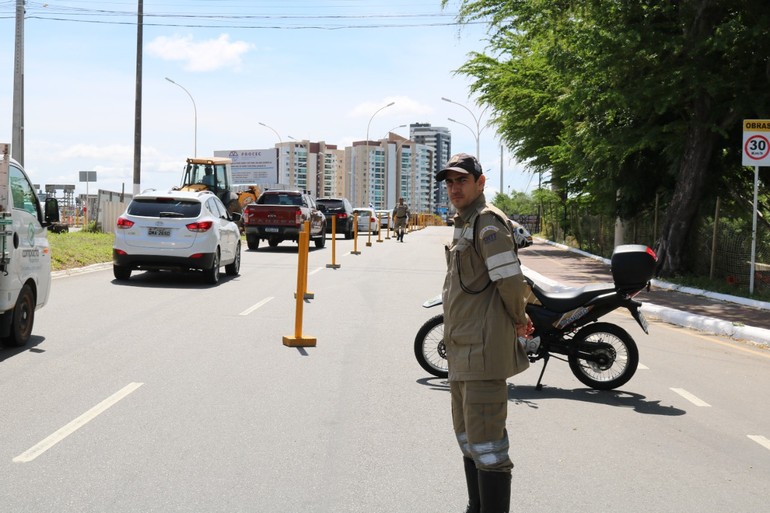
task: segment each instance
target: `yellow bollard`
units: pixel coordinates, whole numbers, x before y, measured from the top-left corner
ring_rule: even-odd
[[[361,252],[357,250],[358,234],[358,223],[357,221],[358,217],[358,213],[355,213],[353,217],[354,221],[354,248],[352,252],[351,250],[351,254],[355,255],[359,255],[362,253]]]
[[[369,219],[367,223],[367,232],[368,238],[366,244],[367,248],[372,246],[371,239],[371,226],[370,228],[371,222],[371,217],[369,217]]]
[[[307,254],[309,247],[309,231],[302,230],[299,235],[298,267],[297,280],[297,289],[295,295],[296,301],[294,337],[286,336],[283,337],[283,345],[293,347],[316,347],[316,338],[312,337],[303,337],[302,333],[303,307],[304,302],[303,295],[303,275],[305,280],[307,275],[307,263],[306,254],[303,258],[303,253]]]
[[[381,243],[383,242],[381,235],[382,215],[381,212],[378,217],[378,237],[376,242]]]
[[[307,287],[307,282],[309,262],[309,255],[310,233],[310,221],[305,221],[303,224],[303,231],[307,234],[306,241],[306,246],[304,252],[304,262],[303,266],[305,270],[303,278],[303,298],[307,300],[308,299],[314,299],[314,293],[308,292]]]
[[[386,240],[389,240],[391,238],[390,235],[391,220],[390,213],[388,213],[387,216],[386,238]]]
[[[336,222],[337,218],[336,214],[332,216],[332,260],[331,264],[327,264],[326,267],[329,268],[337,269],[341,267],[341,265],[336,263]]]

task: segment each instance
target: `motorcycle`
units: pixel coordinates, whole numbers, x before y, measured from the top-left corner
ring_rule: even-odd
[[[639,362],[638,348],[633,338],[621,327],[608,322],[598,322],[601,317],[619,308],[627,308],[645,333],[649,334],[648,324],[640,308],[642,304],[633,298],[647,287],[654,273],[657,257],[652,249],[641,245],[623,245],[616,247],[611,259],[612,283],[596,284],[553,292],[545,290],[532,280],[525,276],[535,299],[527,304],[526,311],[535,328],[530,338],[520,338],[512,343],[524,344],[530,362],[544,360],[536,388],[541,391],[544,372],[551,357],[568,362],[572,372],[579,381],[596,390],[610,390],[622,386],[633,377]],[[444,317],[441,313],[425,322],[416,335],[414,343],[415,356],[422,368],[434,376],[442,378],[449,377],[443,330]],[[423,303],[424,308],[431,308],[442,304],[441,295]]]

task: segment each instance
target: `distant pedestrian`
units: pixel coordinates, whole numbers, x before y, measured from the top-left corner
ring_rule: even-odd
[[[396,231],[397,239],[403,243],[404,234],[410,214],[409,208],[404,203],[403,197],[400,197],[398,205],[394,209],[392,214],[395,224],[394,230]]]
[[[481,166],[475,157],[462,153],[452,157],[436,177],[436,182],[445,181],[450,201],[456,209],[453,242],[446,249],[448,267],[443,290],[444,332],[454,431],[463,456],[469,501],[466,513],[508,513],[510,504],[511,476],[513,465],[509,457],[509,444],[506,426],[508,402],[507,378],[524,371],[530,365],[525,351],[516,336],[526,336],[532,329],[525,311],[527,287],[516,255],[512,230],[504,213],[486,201],[483,193],[485,181]]]

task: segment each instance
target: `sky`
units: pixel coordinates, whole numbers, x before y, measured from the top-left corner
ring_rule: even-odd
[[[389,130],[408,138],[408,124],[420,122],[451,129],[453,152],[476,153],[476,118],[480,118],[480,160],[487,176],[487,198],[500,191],[502,161],[504,191],[533,191],[538,180],[526,171],[501,145],[493,126],[486,126],[487,114],[470,95],[469,78],[455,73],[473,51],[484,51],[486,25],[456,25],[457,1],[450,0],[442,11],[440,0],[144,0],[143,7],[141,189],[178,186],[186,157],[212,155],[215,150],[271,149],[280,140],[325,141],[343,148],[358,140],[383,138]],[[98,189],[133,192],[134,129],[136,94],[137,0],[72,0],[40,2],[27,0],[24,30],[24,165],[34,184],[75,184],[77,194]],[[0,142],[11,142],[16,0],[0,0],[0,69],[4,70],[0,91]],[[79,171],[97,171],[97,183],[79,183]],[[377,112],[391,101],[396,104]]]

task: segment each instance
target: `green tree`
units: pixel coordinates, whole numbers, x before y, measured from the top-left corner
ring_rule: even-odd
[[[530,162],[533,171],[550,172],[554,188],[566,202],[567,192],[585,197],[600,211],[627,218],[651,204],[658,190],[672,198],[657,246],[663,274],[675,274],[687,269],[686,246],[703,198],[721,187],[734,187],[731,177],[740,172],[740,160],[734,149],[740,147],[741,119],[767,116],[770,98],[766,93],[770,80],[770,20],[764,0],[633,0],[466,0],[461,2],[459,22],[486,21],[490,28],[486,53],[474,53],[458,72],[473,77],[472,91],[478,94],[480,103],[491,105],[499,134],[520,161]]]

